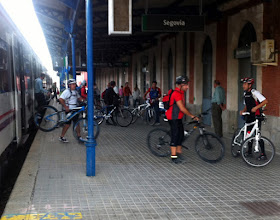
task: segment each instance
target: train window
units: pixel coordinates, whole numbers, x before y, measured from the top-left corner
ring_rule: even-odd
[[[8,48],[6,43],[0,39],[0,93],[10,92],[11,90],[11,81],[8,79],[10,78],[8,69],[8,59],[9,55],[7,49]]]

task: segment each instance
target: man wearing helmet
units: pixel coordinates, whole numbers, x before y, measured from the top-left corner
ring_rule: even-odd
[[[184,159],[182,155],[182,143],[184,136],[184,129],[182,119],[184,115],[188,115],[190,117],[194,120],[199,120],[199,119],[189,112],[187,108],[185,106],[185,91],[187,91],[189,87],[188,88],[188,84],[189,80],[188,77],[180,76],[176,78],[176,87],[174,91],[172,93],[169,100],[169,108],[166,112],[166,116],[169,122],[171,129],[171,141],[170,145],[171,149],[171,162],[177,164],[184,162]]]
[[[69,79],[68,82],[68,89],[64,90],[62,94],[61,95],[59,100],[65,110],[66,113],[70,112],[70,111],[76,107],[77,107],[77,104],[78,100],[81,101],[83,101],[78,92],[77,90],[76,92],[76,81],[73,79]],[[60,135],[59,140],[65,143],[69,142],[68,141],[64,136],[71,125],[71,121],[75,122],[78,120],[79,116],[80,115],[76,115],[72,120],[66,123],[65,124],[62,130],[61,137]],[[79,136],[80,136],[79,127],[77,131],[78,135]]]
[[[240,111],[240,115],[245,112],[250,112],[246,120],[246,123],[250,123],[255,121],[256,120],[256,116],[260,116],[261,114],[261,108],[267,104],[268,102],[266,98],[258,91],[254,89],[252,89],[252,87],[254,83],[254,79],[252,78],[247,77],[240,80],[243,84],[244,96],[245,105],[244,110]],[[263,142],[260,142],[261,150],[262,150],[262,154],[259,159],[265,159],[266,157],[264,150],[264,146]],[[252,154],[252,146],[249,145],[248,154]],[[248,126],[248,131],[252,131],[253,126]],[[259,123],[259,128],[261,128],[261,120]]]

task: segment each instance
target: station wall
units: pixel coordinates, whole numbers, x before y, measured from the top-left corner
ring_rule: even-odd
[[[205,69],[211,59],[211,65],[207,71],[211,73],[212,95],[214,91],[213,83],[215,79],[220,80],[221,84],[225,89],[227,98],[226,109],[223,113],[223,120],[224,132],[231,135],[238,127],[240,100],[240,77],[247,73],[242,73],[241,63],[244,61],[234,58],[234,51],[242,44],[240,42],[241,34],[248,23],[254,29],[257,42],[266,39],[274,39],[276,44],[276,49],[280,41],[280,18],[279,11],[280,0],[274,0],[263,4],[258,1],[254,4],[249,0],[250,4],[245,1],[240,1],[238,7],[237,2],[233,1],[223,9],[226,16],[219,21],[214,23],[206,24],[204,32],[188,33],[163,34],[157,37],[157,43],[151,47],[133,54],[130,59],[131,63],[130,68],[111,68],[98,70],[98,74],[100,84],[99,87],[105,90],[105,85],[114,78],[118,86],[124,85],[124,81],[129,81],[131,89],[138,85],[142,94],[150,87],[153,80],[156,80],[163,93],[167,93],[170,88],[175,86],[175,77],[181,75],[188,75],[191,81],[189,86],[189,90],[186,95],[187,99],[187,106],[192,112],[197,113],[201,112],[205,101],[204,87],[207,82],[204,78],[205,74]],[[269,67],[253,66],[249,63],[251,70],[249,75],[254,73],[256,80],[256,89],[263,93],[269,102],[267,109],[268,120],[265,126],[263,126],[264,134],[270,138],[276,145],[280,143],[280,139],[277,135],[280,125],[279,113],[280,109],[280,67]],[[204,52],[206,42],[208,42],[208,49],[212,55],[211,58],[205,60]],[[237,6],[239,10],[232,10]],[[246,61],[251,60],[249,55]],[[114,71],[119,73],[112,75]],[[209,50],[210,44],[213,49]]]

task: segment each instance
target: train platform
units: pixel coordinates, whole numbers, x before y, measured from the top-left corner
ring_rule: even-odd
[[[146,138],[149,131],[154,128],[141,122],[137,123],[126,128],[115,126],[101,125],[101,130],[96,149],[96,177],[86,177],[86,147],[76,142],[69,129],[66,136],[70,142],[66,143],[59,142],[60,128],[48,133],[38,131],[27,158],[16,183],[1,220],[68,219],[102,220],[111,219],[124,219],[128,220],[139,219],[250,219],[280,219],[280,158],[277,154],[271,164],[263,168],[253,168],[244,163],[241,158],[233,158],[230,153],[230,138],[222,138],[226,144],[226,154],[223,160],[216,164],[209,164],[200,159],[195,152],[193,137],[188,142],[189,150],[183,151],[188,162],[179,165],[171,164],[169,158],[160,158],[151,154],[146,144]],[[168,124],[161,124],[160,126],[168,126]]]

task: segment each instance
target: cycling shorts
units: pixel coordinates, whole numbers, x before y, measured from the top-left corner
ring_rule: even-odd
[[[171,141],[170,146],[181,146],[184,139],[184,128],[183,124],[182,119],[177,119],[175,120],[169,120],[169,122],[171,130]]]
[[[76,115],[69,121],[64,124],[71,124],[72,120],[74,124],[78,121],[79,117],[79,114]]]

